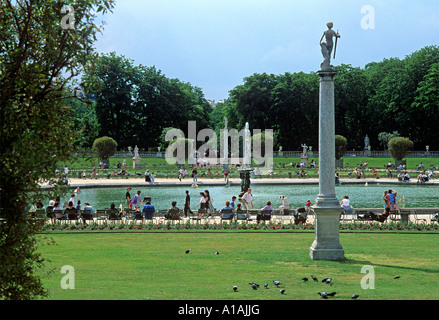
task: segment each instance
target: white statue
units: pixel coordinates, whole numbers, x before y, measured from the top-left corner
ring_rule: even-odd
[[[328,30],[325,30],[320,40],[320,44],[322,53],[324,60],[321,64],[321,70],[328,70],[332,69],[330,66],[331,55],[334,48],[334,59],[335,59],[337,40],[341,37],[339,33],[332,30],[333,26],[333,22],[328,22],[327,24]],[[335,43],[335,47],[334,44],[333,40],[334,36],[336,40]],[[322,42],[323,38],[325,38],[326,42]]]

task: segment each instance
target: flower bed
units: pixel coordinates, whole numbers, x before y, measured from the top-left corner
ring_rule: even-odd
[[[150,222],[146,223],[140,223],[108,222],[99,223],[93,222],[89,224],[76,222],[74,223],[48,223],[43,226],[42,232],[61,231],[128,231],[132,230],[137,231],[163,231],[170,230],[174,231],[185,230],[230,230],[243,231],[247,230],[256,231],[282,231],[291,230],[314,231],[314,224],[286,224],[269,222],[267,223],[263,222],[259,223],[233,222],[229,223],[225,222],[221,224],[217,223],[201,223],[191,224],[190,221],[183,223],[173,223],[166,221],[161,221],[157,223]],[[435,223],[426,224],[424,223],[407,223],[393,222],[387,223],[369,222],[355,222],[351,223],[340,223],[340,231],[406,231],[429,232],[439,232],[439,224]]]

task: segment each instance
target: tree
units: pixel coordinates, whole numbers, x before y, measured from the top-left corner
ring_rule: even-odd
[[[169,79],[153,66],[149,67],[141,65],[135,66],[133,61],[121,55],[112,52],[100,56],[97,63],[86,70],[86,75],[82,80],[88,84],[88,94],[94,94],[96,98],[96,113],[99,124],[99,135],[106,136],[118,137],[119,146],[123,148],[134,145],[149,147],[157,147],[161,144],[160,137],[164,128],[171,127],[187,131],[187,121],[192,120],[197,121],[197,126],[204,127],[208,125],[211,109],[201,89],[190,84],[176,79]],[[93,82],[89,77],[96,77],[99,81]]]
[[[114,139],[110,137],[105,136],[103,137],[97,138],[94,142],[92,148],[93,152],[101,159],[107,159],[115,153],[117,149],[117,143]]]
[[[347,148],[347,140],[344,136],[340,135],[335,135],[335,157],[338,161],[346,152]]]
[[[384,132],[380,132],[378,135],[378,140],[380,141],[384,148],[385,151],[387,146],[388,146],[388,142],[394,137],[396,137],[400,136],[399,132],[398,131],[394,131],[393,133]]]
[[[408,151],[412,150],[414,145],[412,141],[407,138],[401,137],[393,137],[388,143],[388,148],[391,155],[395,160],[400,161],[405,157]]]
[[[32,299],[48,295],[41,282],[39,272],[45,265],[36,261],[41,258],[37,250],[38,239],[36,235],[41,226],[28,214],[28,207],[40,198],[46,197],[39,185],[40,182],[53,178],[58,163],[72,160],[77,136],[74,131],[70,116],[71,111],[63,101],[73,97],[69,93],[77,84],[75,80],[82,68],[96,57],[93,44],[99,28],[94,22],[98,15],[110,11],[114,6],[110,0],[75,0],[74,11],[75,23],[74,28],[62,24],[64,14],[60,13],[63,5],[60,1],[44,0],[37,1],[25,0],[5,0],[0,2],[0,106],[0,117],[1,121],[0,136],[0,191],[1,205],[0,214],[7,220],[0,225],[0,299]],[[54,196],[55,188],[50,196]]]

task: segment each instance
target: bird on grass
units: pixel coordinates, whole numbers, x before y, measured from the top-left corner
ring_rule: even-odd
[[[285,292],[285,289],[281,289],[280,292],[282,294],[286,293]]]
[[[308,279],[307,277],[303,277],[302,279],[305,283],[306,281],[307,283]]]
[[[268,288],[268,283],[264,283],[264,286],[267,290]]]
[[[318,294],[324,299],[328,299],[328,294],[326,292],[322,291],[318,292]]]
[[[259,288],[259,284],[253,283],[249,283],[254,290],[257,290]]]
[[[333,285],[331,284],[332,280],[331,278],[325,278],[321,280],[323,281],[321,282],[325,282],[326,284],[330,284]]]
[[[360,296],[357,294],[353,294],[351,298],[352,299],[356,299]]]
[[[332,297],[336,295],[337,294],[339,293],[337,292],[330,292],[332,293],[327,293],[327,296],[331,296]]]
[[[318,282],[318,281],[317,277],[316,277],[312,275],[311,274],[311,278],[316,282]]]
[[[238,286],[233,286],[233,290],[236,292],[238,288],[236,287]]]
[[[219,255],[219,252],[217,251],[216,250],[215,255]]]
[[[188,249],[184,252],[187,254],[191,252],[191,249]]]
[[[395,276],[394,279],[399,279],[401,277],[399,276]]]
[[[282,284],[278,281],[273,281],[273,282],[276,287],[280,287],[278,286]]]

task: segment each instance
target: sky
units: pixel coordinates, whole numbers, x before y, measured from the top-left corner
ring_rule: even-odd
[[[330,62],[334,65],[345,64],[363,68],[368,63],[396,57],[401,59],[426,45],[439,45],[439,0],[329,0],[176,0],[116,0],[114,12],[101,17],[97,22],[105,21],[103,33],[98,38],[96,48],[99,53],[115,52],[133,60],[134,65],[154,66],[169,78],[175,78],[201,88],[206,99],[217,101],[227,99],[230,90],[244,82],[244,78],[256,73],[277,74],[318,71],[322,60],[319,42],[328,21],[332,21],[342,37],[338,40],[336,58]]]

